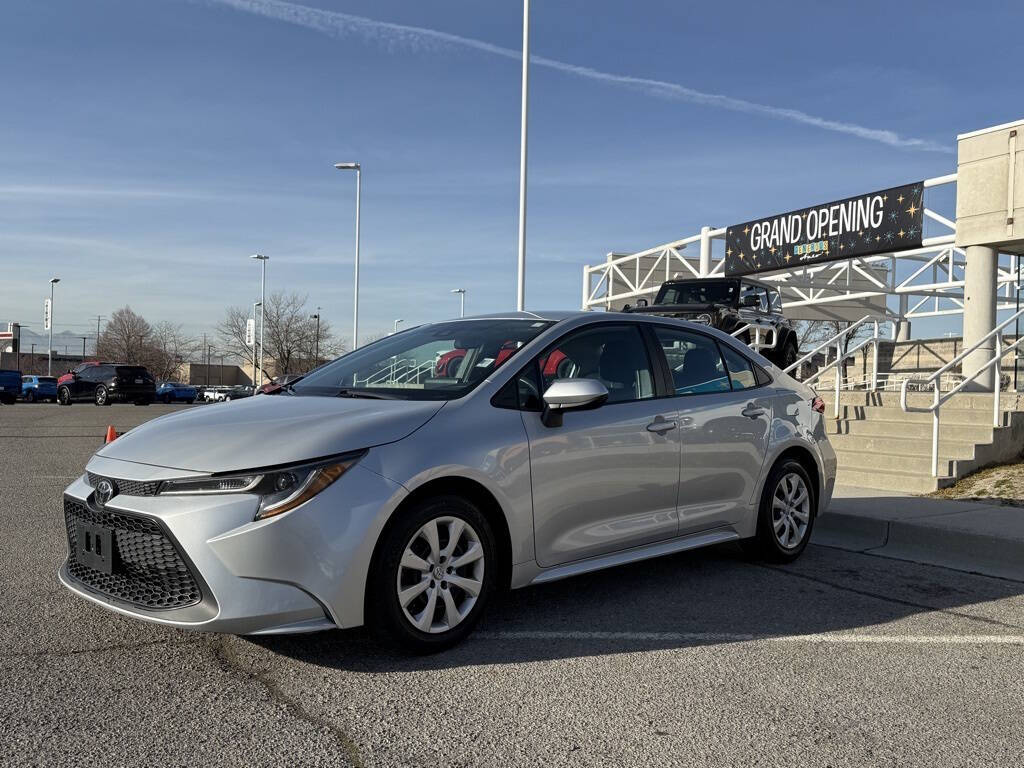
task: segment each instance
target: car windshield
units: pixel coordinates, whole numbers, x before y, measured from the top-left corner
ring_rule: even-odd
[[[446,400],[463,397],[509,359],[522,347],[551,325],[549,321],[509,319],[478,319],[453,321],[421,326],[386,337],[346,355],[300,379],[291,388],[294,394],[361,397],[375,397],[416,400]]]
[[[696,280],[691,282],[681,283],[670,283],[663,286],[655,303],[659,304],[734,304],[736,300],[737,284],[735,280],[724,281],[704,280]]]

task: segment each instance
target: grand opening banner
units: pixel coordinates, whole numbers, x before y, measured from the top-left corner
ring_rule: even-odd
[[[813,264],[914,248],[922,246],[923,212],[923,182],[909,184],[728,227],[726,234],[725,274],[740,275],[796,268]]]

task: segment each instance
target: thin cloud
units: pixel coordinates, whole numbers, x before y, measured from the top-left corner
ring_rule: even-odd
[[[224,6],[310,29],[336,38],[357,37],[390,50],[403,49],[418,53],[437,51],[457,47],[517,60],[521,59],[521,52],[476,39],[427,28],[391,23],[344,13],[322,10],[280,0],[195,0],[209,5]],[[753,102],[724,95],[705,92],[667,81],[611,73],[531,54],[531,64],[586,79],[635,90],[663,99],[693,103],[741,113],[754,114],[804,125],[880,143],[893,147],[932,152],[952,153],[952,147],[925,139],[903,136],[892,130],[866,127],[858,124],[819,117],[799,110]]]

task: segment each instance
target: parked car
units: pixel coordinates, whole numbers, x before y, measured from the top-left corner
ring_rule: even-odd
[[[0,403],[7,405],[13,405],[21,394],[21,386],[22,376],[20,371],[14,370],[0,370]]]
[[[193,403],[197,399],[198,393],[196,387],[178,382],[165,381],[158,383],[155,393],[157,399],[165,403],[182,402]]]
[[[276,394],[286,386],[302,378],[306,374],[298,373],[292,373],[279,376],[274,378],[264,384],[256,390],[255,394]]]
[[[58,386],[64,383],[68,383],[72,381],[74,375],[79,375],[86,369],[93,366],[102,365],[110,365],[113,363],[98,361],[86,361],[81,363],[73,369],[70,370],[58,377],[57,382]]]
[[[104,364],[85,366],[80,373],[72,373],[72,378],[57,385],[57,400],[60,405],[69,405],[77,401],[92,401],[101,406],[109,405],[113,402],[133,402],[137,405],[149,405],[155,400],[155,381],[144,366],[104,363]]]
[[[57,395],[57,378],[50,376],[27,375],[22,377],[21,392],[22,399],[27,402],[48,401],[56,401]]]
[[[704,324],[732,334],[744,326],[751,324],[774,330],[774,346],[761,350],[765,357],[784,368],[797,361],[799,354],[799,340],[793,322],[783,316],[781,295],[777,286],[747,278],[695,279],[671,280],[662,284],[652,304],[641,303],[634,307],[626,306],[624,311],[681,318]],[[738,335],[746,345],[755,340],[755,334],[748,329]],[[768,331],[762,331],[765,337],[769,336]]]
[[[386,637],[416,652],[440,651],[466,636],[496,592],[731,540],[771,562],[790,562],[802,553],[833,492],[837,459],[828,441],[821,398],[742,343],[708,326],[646,314],[575,313],[511,313],[426,325],[367,344],[310,374],[277,397],[254,397],[228,408],[189,409],[136,427],[98,451],[63,496],[69,552],[59,577],[70,590],[108,610],[170,626],[238,634],[304,632],[370,623]],[[425,378],[413,387],[393,379],[360,386],[394,357],[432,364],[440,350],[463,349],[477,364],[460,366],[457,377]],[[555,354],[570,362],[567,375],[547,373]],[[510,339],[517,348],[499,365],[499,352]]]

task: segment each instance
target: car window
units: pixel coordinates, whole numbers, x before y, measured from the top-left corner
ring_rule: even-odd
[[[632,325],[602,326],[582,329],[569,335],[537,359],[537,369],[540,375],[542,393],[557,379],[590,378],[601,381],[609,392],[608,403],[635,401],[654,397],[653,374],[643,338],[638,328]]]
[[[672,376],[675,395],[699,394],[730,391],[729,381],[716,342],[709,337],[685,330],[656,326],[654,330],[667,361]]]
[[[782,313],[782,300],[781,295],[778,289],[769,289],[769,299],[771,312]]]
[[[656,304],[710,304],[715,303],[731,305],[735,302],[737,284],[737,280],[711,280],[703,279],[686,282],[663,284],[655,301]]]
[[[722,352],[728,368],[731,385],[733,390],[743,390],[757,386],[757,380],[751,362],[730,347],[722,344]]]
[[[30,376],[23,376],[22,378],[22,382],[25,383],[31,383],[32,381],[32,377]]]

